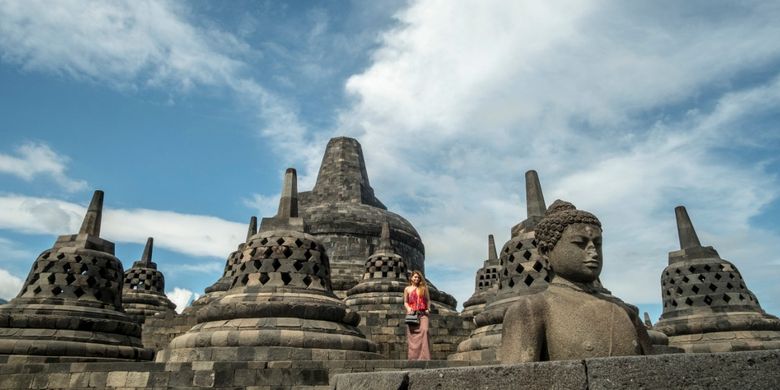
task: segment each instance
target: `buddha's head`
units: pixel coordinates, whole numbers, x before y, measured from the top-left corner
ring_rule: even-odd
[[[557,199],[548,209],[544,217],[537,225],[535,231],[535,236],[539,253],[547,258],[556,276],[575,282],[587,283],[596,282],[601,272],[603,263],[602,248],[602,234],[600,221],[591,213],[576,209],[573,204]]]

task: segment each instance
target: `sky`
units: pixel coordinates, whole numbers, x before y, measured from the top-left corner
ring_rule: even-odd
[[[767,313],[780,314],[780,119],[780,3],[774,1],[467,1],[424,0],[330,1],[72,1],[0,0],[0,299],[14,298],[38,253],[52,246],[57,235],[77,232],[93,189],[106,191],[102,237],[115,242],[117,255],[127,268],[140,257],[147,236],[155,237],[154,260],[166,276],[166,292],[181,308],[220,277],[227,256],[244,238],[249,217],[274,215],[284,168],[297,167],[301,192],[312,188],[328,138],[347,135],[361,141],[372,186],[387,208],[407,218],[418,229],[426,248],[426,277],[461,303],[473,293],[475,272],[487,257],[487,235],[494,234],[499,247],[509,239],[510,228],[525,218],[524,172],[536,169],[548,204],[562,198],[598,216],[604,228],[604,285],[617,296],[651,313],[654,322],[661,315],[660,274],[668,263],[668,252],[679,249],[673,207],[685,204],[701,240],[737,266]]]

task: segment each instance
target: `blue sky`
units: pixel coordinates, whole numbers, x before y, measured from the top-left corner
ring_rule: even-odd
[[[174,2],[0,1],[0,299],[14,297],[38,252],[50,247],[56,235],[75,232],[94,188],[106,190],[103,236],[117,243],[117,255],[127,266],[139,258],[147,236],[155,236],[155,260],[166,275],[168,291],[181,303],[219,278],[226,256],[242,240],[249,217],[273,214],[284,168],[298,167],[301,191],[311,189],[327,138],[339,135],[353,136],[362,143],[372,185],[381,201],[416,225],[425,245],[428,278],[462,302],[472,294],[474,273],[487,256],[487,234],[494,234],[499,247],[509,238],[509,228],[525,217],[523,172],[537,169],[548,204],[560,197],[599,216],[604,226],[605,264],[603,283],[617,295],[659,317],[660,275],[677,243],[673,208],[685,204],[704,245],[711,245],[737,265],[767,312],[780,314],[780,223],[778,151],[780,147],[780,6],[775,2],[730,2],[490,1]]]

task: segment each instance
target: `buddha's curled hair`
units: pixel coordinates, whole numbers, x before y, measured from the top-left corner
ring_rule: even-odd
[[[577,210],[573,204],[559,199],[552,203],[548,208],[543,219],[537,225],[535,229],[535,237],[537,241],[537,248],[540,254],[547,254],[553,249],[561,237],[563,232],[567,226],[577,223],[582,223],[595,225],[601,228],[601,223],[594,215],[586,211],[581,210]]]

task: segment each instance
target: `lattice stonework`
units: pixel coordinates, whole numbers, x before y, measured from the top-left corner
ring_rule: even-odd
[[[709,263],[696,264],[684,263],[677,266],[668,266],[662,276],[663,303],[665,309],[679,309],[695,306],[723,306],[758,305],[758,301],[752,292],[747,289],[741,275],[731,263],[721,261]]]
[[[301,237],[289,236],[282,237],[263,237],[250,241],[246,246],[242,255],[242,260],[237,267],[231,288],[241,287],[264,286],[285,287],[285,286],[318,290],[330,290],[328,259],[321,244]]]
[[[161,293],[164,289],[164,276],[158,271],[150,269],[145,269],[131,268],[125,275],[124,284],[125,282],[126,289],[135,290],[141,290],[156,293]]]
[[[406,277],[407,272],[405,264],[401,258],[397,256],[372,256],[366,263],[366,270],[363,279],[393,278],[397,279]]]
[[[549,265],[546,260],[539,256],[536,247],[537,243],[535,239],[522,239],[515,237],[508,242],[502,249],[500,260],[501,277],[499,283],[499,290],[511,290],[527,288],[545,287],[550,280],[550,274]]]
[[[78,254],[47,250],[42,253],[35,262],[26,282],[18,297],[23,298],[66,298],[77,299],[86,303],[90,301],[113,307],[121,307],[121,296],[114,292],[121,290],[122,276],[123,271],[120,264],[112,258],[101,256],[101,252],[94,252],[94,255]]]
[[[479,269],[477,275],[477,291],[483,291],[487,290],[491,287],[498,282],[500,266],[495,266],[491,267],[489,266],[484,268]]]

